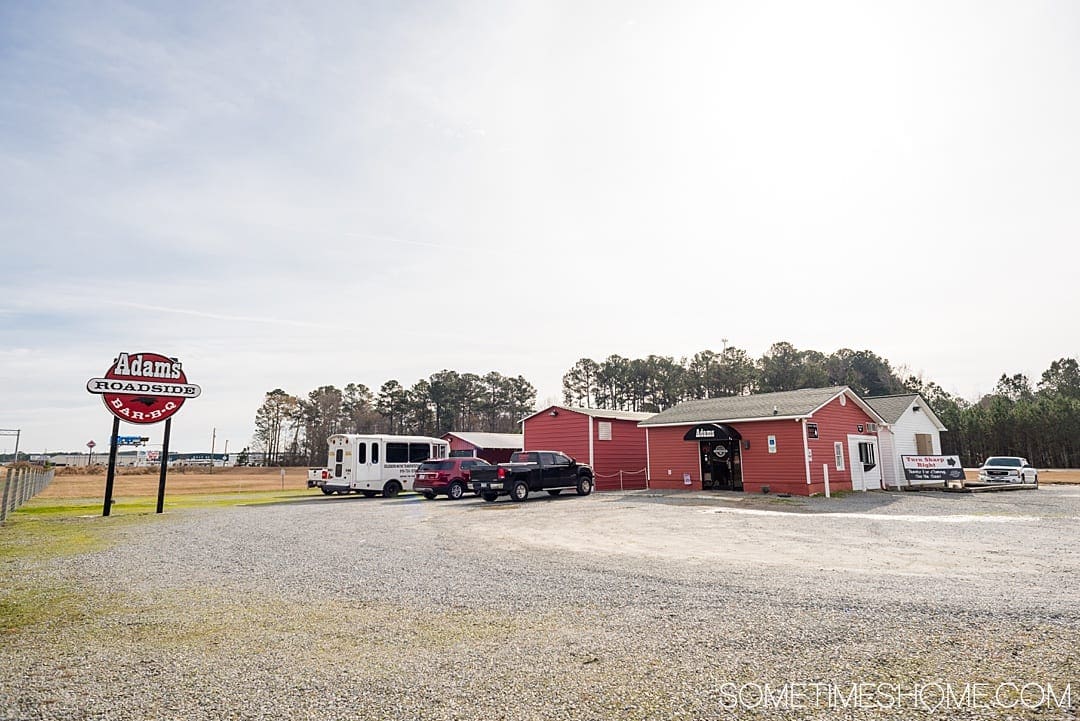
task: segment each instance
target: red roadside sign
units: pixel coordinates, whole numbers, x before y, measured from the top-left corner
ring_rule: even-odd
[[[119,353],[103,377],[91,378],[86,385],[88,392],[101,395],[106,407],[113,416],[108,468],[102,516],[110,516],[118,446],[122,442],[119,431],[121,421],[137,424],[150,424],[166,421],[163,438],[157,504],[157,514],[163,511],[171,419],[187,399],[197,397],[202,393],[199,385],[189,384],[179,360],[158,353],[142,352],[138,353]],[[92,454],[95,443],[92,439],[87,444]],[[133,436],[143,442],[149,439],[141,436]]]
[[[143,352],[134,354],[120,353],[103,377],[90,379],[87,383],[87,390],[92,393],[100,394],[108,410],[120,420],[137,424],[150,424],[163,421],[175,414],[187,399],[197,397],[202,393],[199,386],[188,383],[181,364],[178,360],[154,353]]]

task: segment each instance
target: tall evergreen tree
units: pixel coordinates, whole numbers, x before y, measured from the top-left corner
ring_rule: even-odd
[[[284,463],[289,437],[299,421],[300,413],[300,400],[279,388],[266,393],[262,405],[256,410],[254,445],[263,452],[267,465],[276,465]]]

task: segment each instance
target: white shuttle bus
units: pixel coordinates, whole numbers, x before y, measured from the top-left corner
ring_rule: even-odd
[[[392,497],[403,491],[411,491],[418,466],[425,460],[431,458],[445,458],[449,456],[449,443],[439,438],[416,436],[336,434],[328,439],[328,468],[322,473],[324,482],[321,487],[324,494],[358,492],[369,498],[380,493],[385,497]]]

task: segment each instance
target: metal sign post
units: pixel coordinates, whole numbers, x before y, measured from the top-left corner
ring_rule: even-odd
[[[165,425],[163,443],[161,454],[158,493],[157,498],[156,513],[163,513],[163,507],[165,491],[167,468],[171,428],[171,418],[166,420]]]
[[[113,422],[110,444],[110,450],[103,509],[103,516],[109,516],[111,512],[112,497],[115,475],[116,458],[118,449],[119,417],[114,417]]]

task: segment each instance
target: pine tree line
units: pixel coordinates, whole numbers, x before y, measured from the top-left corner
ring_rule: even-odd
[[[726,346],[720,353],[705,349],[689,359],[652,355],[640,360],[613,355],[600,362],[583,357],[563,377],[563,398],[567,404],[607,409],[658,412],[686,400],[844,385],[863,397],[920,392],[948,430],[942,434],[942,453],[960,456],[964,466],[977,466],[989,455],[1016,455],[1025,457],[1039,468],[1080,468],[1080,373],[1076,358],[1063,358],[1053,362],[1034,386],[1027,376],[1002,374],[994,391],[973,403],[948,393],[933,382],[892,367],[888,361],[867,350],[840,349],[827,356],[818,351],[798,349],[788,342],[777,343],[756,360],[740,349]]]
[[[728,346],[719,352],[704,350],[688,359],[654,355],[636,359],[613,355],[599,362],[586,358],[578,360],[563,376],[563,398],[566,405],[618,410],[658,412],[685,400],[846,384],[862,397],[920,392],[949,431],[942,434],[942,452],[959,455],[965,466],[976,466],[988,455],[1021,455],[1043,468],[1080,468],[1080,369],[1075,358],[1055,360],[1034,385],[1027,376],[1002,374],[993,392],[974,402],[949,394],[933,382],[892,367],[888,361],[867,350],[840,349],[828,355],[780,341],[756,360],[740,349]],[[343,389],[322,385],[301,398],[278,388],[267,393],[255,417],[254,447],[274,464],[321,464],[325,459],[327,437],[337,432],[441,435],[448,431],[520,432],[519,420],[535,410],[536,390],[523,376],[507,377],[494,371],[482,376],[443,370],[406,388],[396,380],[386,381],[375,394],[364,384],[350,383]]]
[[[533,409],[536,399],[536,389],[521,376],[506,377],[495,371],[482,375],[443,370],[406,388],[396,380],[385,381],[376,395],[365,384],[351,383],[340,389],[334,386],[320,386],[303,397],[292,395],[279,388],[267,392],[255,416],[254,449],[264,454],[267,463],[284,465],[321,464],[325,463],[328,437],[337,433],[380,433],[439,436],[451,430],[499,432],[519,432],[518,420]]]

